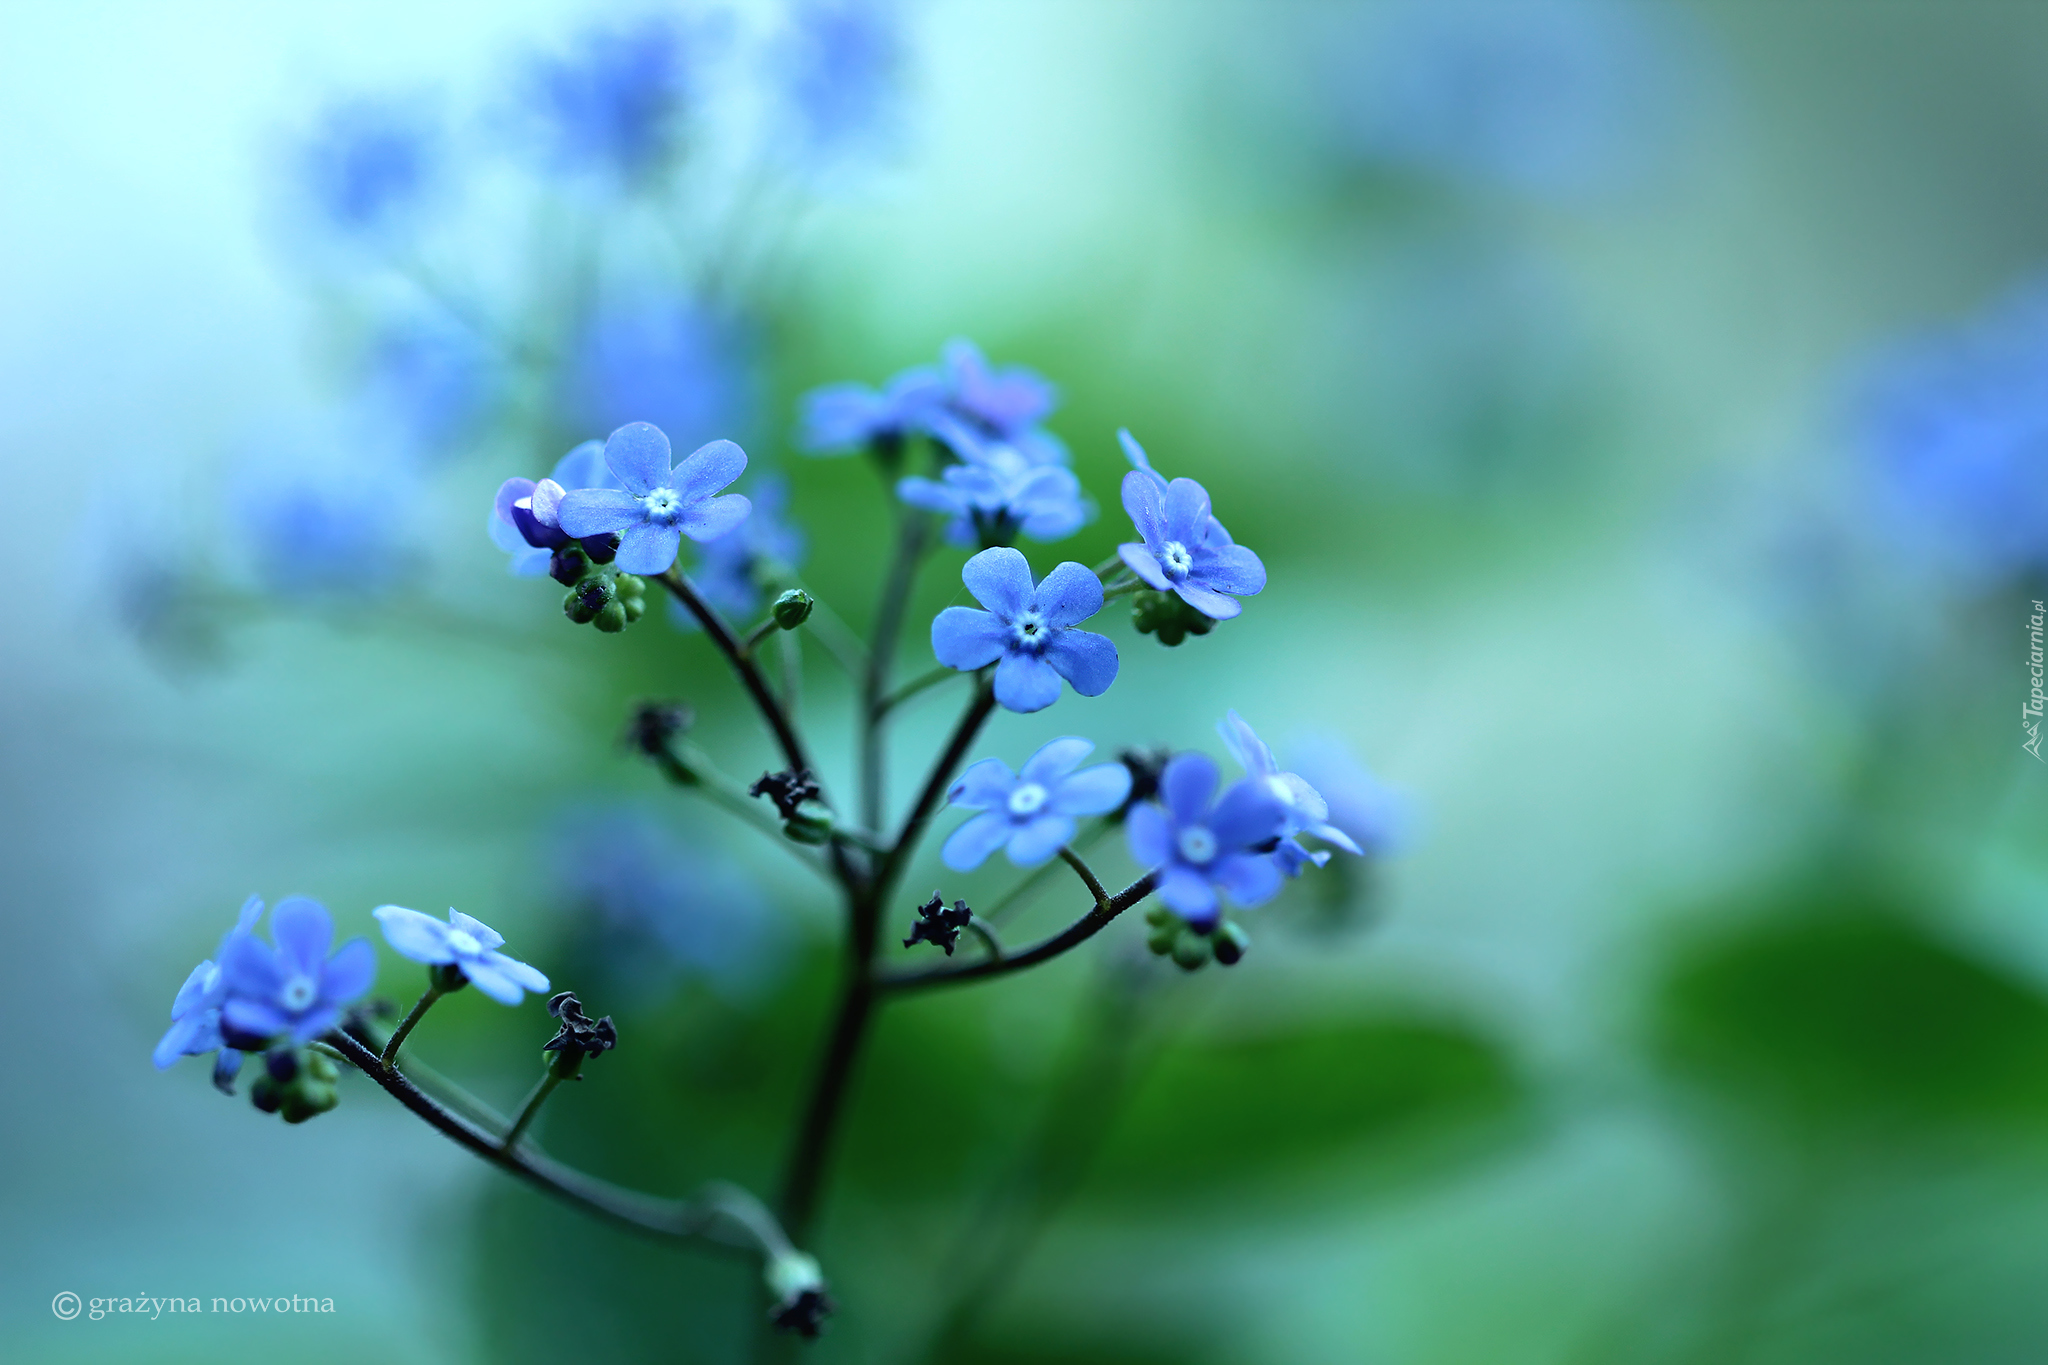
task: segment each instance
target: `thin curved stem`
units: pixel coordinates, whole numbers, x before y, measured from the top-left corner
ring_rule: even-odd
[[[521,1136],[534,1120],[543,1104],[562,1079],[550,1068],[528,1094],[518,1115],[502,1139],[501,1146],[508,1151],[516,1147]]]
[[[744,1191],[725,1184],[710,1186],[695,1200],[668,1199],[620,1187],[549,1158],[529,1144],[517,1152],[504,1149],[499,1138],[471,1120],[450,1111],[420,1089],[402,1072],[385,1069],[376,1054],[349,1033],[337,1029],[323,1039],[370,1079],[441,1133],[493,1164],[555,1196],[632,1230],[670,1240],[700,1240],[724,1247],[755,1251],[770,1258],[788,1253],[791,1244],[766,1208]]]
[[[1058,851],[1058,856],[1073,869],[1092,895],[1098,908],[1107,908],[1109,897],[1102,884],[1089,866],[1071,847],[1063,845]]]
[[[992,677],[984,674],[957,723],[950,740],[931,770],[924,787],[876,875],[873,892],[876,904],[885,904],[963,758],[995,707]]]
[[[445,992],[437,986],[430,985],[401,1022],[396,1027],[383,1048],[380,1059],[381,1065],[388,1069],[393,1067],[400,1048],[405,1039],[430,1008]]]
[[[903,617],[919,563],[929,541],[929,519],[921,513],[903,508],[896,552],[880,598],[864,682],[860,720],[861,820],[869,828],[880,828],[884,821],[886,800],[884,722],[887,708],[883,705]]]
[[[921,692],[956,677],[966,676],[959,671],[945,666],[940,666],[917,677],[895,689],[877,703],[880,714],[885,714]]]
[[[1114,896],[1100,902],[1073,924],[1027,948],[998,959],[987,959],[967,964],[956,964],[910,972],[887,973],[877,976],[875,986],[885,993],[985,979],[1023,970],[1061,955],[1089,939],[1125,911],[1151,894],[1157,884],[1157,873],[1151,871]]]
[[[748,796],[745,788],[718,769],[701,749],[686,740],[670,740],[670,747],[649,755],[657,767],[678,788],[698,792],[762,832],[806,868],[833,885],[839,884],[835,871],[812,850],[789,840],[780,822],[759,799]]]
[[[792,771],[816,770],[801,740],[780,703],[767,685],[754,661],[745,652],[722,617],[704,602],[678,568],[672,566],[657,578],[696,619],[717,648],[725,654],[772,731]]]
[[[1057,864],[1049,861],[1036,868],[997,899],[986,913],[976,912],[978,917],[997,927],[1029,897],[1057,873]],[[1075,839],[1070,846],[1078,854],[1094,846],[1108,830],[1114,827],[1113,821],[1105,819],[1095,822]]]

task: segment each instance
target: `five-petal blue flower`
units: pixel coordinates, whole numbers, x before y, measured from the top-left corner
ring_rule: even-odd
[[[1317,790],[1296,773],[1281,771],[1271,750],[1233,708],[1217,728],[1225,743],[1250,778],[1262,782],[1285,810],[1286,821],[1280,842],[1273,855],[1279,868],[1289,876],[1295,876],[1309,863],[1322,867],[1331,857],[1327,850],[1311,852],[1294,837],[1306,833],[1355,855],[1364,851],[1349,835],[1329,821],[1329,805]]]
[[[209,958],[195,966],[175,997],[171,1012],[173,1022],[154,1049],[152,1060],[157,1069],[168,1069],[180,1056],[201,1055],[224,1047],[220,1026],[221,1007],[226,997],[226,983],[221,967]],[[250,933],[263,908],[261,897],[251,896],[241,908],[236,927],[228,936]],[[230,1078],[239,1065],[240,1054],[230,1051],[217,1068]],[[220,956],[226,957],[226,942],[224,938]]]
[[[905,503],[949,516],[945,534],[952,544],[988,546],[1007,544],[1019,531],[1035,540],[1049,542],[1067,538],[1093,517],[1094,509],[1073,472],[1059,463],[1034,462],[1026,453],[1009,444],[983,444],[967,436],[954,449],[964,446],[963,462],[946,467],[938,480],[912,475],[899,480],[898,493]]]
[[[1145,802],[1133,807],[1126,818],[1127,841],[1134,861],[1159,873],[1158,894],[1168,908],[1199,930],[1213,926],[1220,914],[1219,892],[1242,906],[1256,905],[1273,896],[1282,884],[1282,874],[1265,846],[1281,834],[1288,812],[1263,780],[1248,778],[1235,783],[1211,806],[1221,776],[1214,761],[1201,753],[1182,753],[1170,760],[1161,774],[1159,794],[1164,806]]]
[[[950,805],[981,812],[958,827],[943,846],[941,857],[948,867],[964,872],[979,866],[997,847],[1005,847],[1011,861],[1022,868],[1044,863],[1075,835],[1076,817],[1106,814],[1120,807],[1130,793],[1131,771],[1121,762],[1102,763],[1076,772],[1075,767],[1095,748],[1091,741],[1076,737],[1061,737],[1046,744],[1015,774],[998,758],[986,758],[970,766],[947,793]]]
[[[1162,477],[1145,466],[1124,475],[1121,500],[1144,542],[1119,545],[1120,558],[1147,584],[1158,591],[1172,591],[1197,610],[1216,620],[1234,619],[1243,609],[1234,596],[1257,594],[1266,584],[1266,571],[1256,553],[1232,543],[1212,514],[1208,492],[1193,479],[1175,478],[1162,488]]]
[[[674,563],[683,533],[703,543],[732,531],[747,517],[751,504],[741,495],[714,496],[737,479],[748,463],[744,452],[730,440],[713,440],[672,466],[668,437],[648,423],[634,422],[615,430],[604,446],[605,462],[622,486],[618,489],[587,488],[566,492],[557,511],[561,529],[577,539],[611,533],[619,535],[618,566],[624,573],[660,575]]]
[[[1104,636],[1072,628],[1099,612],[1104,602],[1101,581],[1086,567],[1070,560],[1055,567],[1042,582],[1034,584],[1026,556],[1013,548],[997,547],[978,552],[962,567],[963,582],[986,610],[949,606],[934,619],[931,633],[934,653],[945,666],[969,672],[995,663],[994,697],[1002,706],[1019,713],[1041,710],[1057,700],[1062,677],[1082,696],[1099,696],[1113,683],[1119,667],[1115,646]]]
[[[233,1046],[246,1041],[257,1047],[284,1034],[301,1046],[338,1025],[343,1007],[367,991],[377,970],[375,952],[366,939],[351,939],[328,957],[334,931],[331,918],[323,905],[304,897],[288,897],[271,911],[272,948],[246,929],[230,934],[223,946],[221,968],[226,995],[220,1011],[223,1032]]]
[[[519,1005],[525,991],[542,992],[549,988],[548,978],[536,969],[499,951],[506,940],[489,926],[451,907],[446,923],[405,907],[386,904],[373,911],[393,949],[411,960],[434,965],[455,965],[480,992],[506,1005]]]

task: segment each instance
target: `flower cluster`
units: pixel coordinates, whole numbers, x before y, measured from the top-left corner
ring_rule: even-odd
[[[899,373],[879,389],[856,383],[831,385],[814,391],[805,398],[801,444],[813,454],[838,455],[864,448],[895,452],[912,436],[933,436],[953,441],[955,432],[1020,449],[1032,464],[1064,463],[1065,449],[1040,425],[1057,405],[1057,390],[1040,376],[1023,366],[994,368],[971,341],[956,338],[945,346],[939,367],[917,366]]]

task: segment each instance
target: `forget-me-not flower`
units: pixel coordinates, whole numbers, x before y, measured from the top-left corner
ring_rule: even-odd
[[[222,969],[210,958],[198,964],[178,991],[171,1010],[172,1025],[160,1039],[151,1057],[158,1070],[167,1069],[181,1056],[200,1055],[224,1048],[220,1025],[220,1011],[227,994]],[[229,934],[248,933],[263,910],[262,898],[252,895],[242,906],[235,929]],[[240,1065],[240,1054],[230,1049],[217,1066],[217,1077],[230,1080]],[[221,951],[225,958],[225,939]]]
[[[808,392],[802,401],[802,417],[798,445],[808,453],[822,455],[842,454],[868,446],[890,446],[929,429],[934,415],[944,410],[945,382],[934,367],[920,365],[897,374],[880,390],[855,382],[827,385]]]
[[[1230,542],[1211,513],[1210,497],[1200,483],[1188,478],[1173,478],[1162,491],[1158,474],[1137,468],[1124,477],[1121,500],[1144,542],[1120,544],[1119,553],[1124,562],[1154,590],[1175,592],[1190,606],[1215,620],[1232,619],[1243,610],[1234,596],[1257,594],[1266,584],[1266,571],[1256,553]]]
[[[953,545],[986,547],[1006,544],[1020,531],[1034,540],[1049,542],[1067,538],[1093,517],[1094,509],[1073,472],[1059,463],[1033,463],[1020,449],[1007,444],[976,444],[963,462],[948,466],[937,480],[909,475],[898,482],[898,494],[907,504],[948,516],[945,536]]]
[[[1170,480],[1153,467],[1146,452],[1127,428],[1119,428],[1117,434],[1119,442],[1132,467],[1153,482],[1163,499],[1170,489]],[[1230,534],[1214,516],[1212,511],[1204,536],[1212,545],[1226,546],[1233,543]]]
[[[949,427],[964,427],[971,441],[994,441],[1014,446],[1032,463],[1065,463],[1064,447],[1037,425],[1057,404],[1055,387],[1024,366],[992,368],[972,341],[956,339],[946,344],[939,367],[919,366],[900,372],[880,391],[854,382],[815,389],[804,398],[801,446],[815,454],[835,454],[865,446],[888,447],[916,434],[936,434],[964,458],[968,457]]]
[[[1294,877],[1308,864],[1323,866],[1330,858],[1328,850],[1308,851],[1295,836],[1306,833],[1355,855],[1364,851],[1345,831],[1329,822],[1329,806],[1320,793],[1297,773],[1281,771],[1270,748],[1233,708],[1217,728],[1227,747],[1252,780],[1262,781],[1287,812],[1281,840],[1273,855],[1282,872]]]
[[[432,179],[436,160],[436,137],[421,110],[404,102],[361,98],[339,102],[322,111],[315,129],[299,150],[300,180],[313,206],[332,225],[349,233],[381,230],[418,201]]]
[[[886,115],[901,57],[901,36],[892,5],[876,0],[805,0],[792,8],[788,33],[776,53],[784,92],[804,141],[822,151],[855,143],[876,131]]]
[[[967,672],[995,663],[994,697],[1003,707],[1020,713],[1041,710],[1058,699],[1062,677],[1082,696],[1099,696],[1113,683],[1119,667],[1115,645],[1104,636],[1073,628],[1100,611],[1104,600],[1101,582],[1087,567],[1072,561],[1059,564],[1035,585],[1026,556],[1013,548],[997,547],[978,552],[962,567],[963,582],[986,610],[949,606],[934,619],[931,633],[934,652],[941,664]]]
[[[547,572],[553,552],[574,540],[559,527],[559,503],[568,490],[622,487],[604,462],[604,443],[593,440],[579,444],[560,459],[549,476],[537,482],[519,476],[506,480],[498,491],[487,529],[494,543],[509,554],[508,570],[517,576],[538,576]]]
[[[962,337],[949,341],[942,352],[942,370],[946,385],[946,405],[955,415],[977,426],[985,435],[1001,440],[1012,440],[1040,423],[1057,405],[1056,387],[1035,372],[1023,366],[991,367],[976,344]]]
[[[755,399],[758,343],[754,328],[743,318],[688,298],[658,296],[606,303],[591,316],[577,334],[564,375],[563,403],[575,422],[585,429],[609,431],[626,422],[646,421],[691,444],[718,432],[744,428]]]
[[[1252,906],[1271,898],[1282,886],[1282,874],[1266,846],[1281,835],[1288,812],[1265,782],[1251,777],[1235,783],[1211,806],[1221,776],[1215,762],[1202,753],[1177,754],[1160,774],[1160,805],[1141,803],[1132,807],[1126,818],[1127,841],[1134,861],[1159,873],[1158,893],[1164,905],[1198,930],[1212,927],[1220,915],[1219,892],[1241,906]]]
[[[674,563],[683,533],[702,543],[732,531],[747,517],[751,505],[746,497],[735,494],[716,496],[745,471],[747,456],[734,442],[715,439],[671,467],[671,444],[659,428],[637,421],[614,431],[604,447],[605,462],[622,486],[618,489],[587,488],[569,491],[561,500],[557,518],[562,529],[578,539],[612,533],[620,536],[616,561],[621,571],[638,575],[660,575]]]
[[[1016,774],[998,758],[986,758],[970,766],[947,793],[950,805],[980,812],[956,829],[943,846],[941,858],[952,869],[965,872],[979,866],[997,847],[1005,847],[1011,862],[1023,868],[1044,863],[1074,836],[1077,816],[1103,815],[1120,808],[1131,790],[1131,770],[1119,761],[1074,770],[1095,746],[1084,738],[1062,737],[1045,744]]]
[[[328,956],[335,928],[325,907],[306,897],[287,897],[271,911],[271,933],[276,946],[262,942],[250,929],[231,933],[223,946],[221,968],[226,993],[221,1012],[223,1032],[230,1039],[269,1040],[285,1034],[301,1046],[338,1025],[345,1005],[367,992],[376,972],[376,954],[367,939],[353,938]]]
[[[387,942],[403,956],[428,965],[455,965],[480,992],[506,1005],[519,1005],[525,991],[543,992],[549,989],[548,978],[536,969],[499,951],[506,940],[489,926],[451,907],[446,922],[404,907],[385,904],[372,912],[382,925]]]

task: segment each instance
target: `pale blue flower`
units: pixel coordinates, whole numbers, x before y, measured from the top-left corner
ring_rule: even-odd
[[[1119,667],[1115,645],[1105,637],[1073,627],[1100,611],[1104,600],[1100,580],[1084,566],[1070,561],[1056,566],[1042,581],[1034,584],[1027,559],[1016,549],[1000,547],[984,550],[967,561],[962,573],[964,583],[986,610],[949,606],[934,619],[931,635],[935,656],[945,666],[969,672],[995,663],[994,697],[1005,708],[1023,713],[1041,710],[1058,699],[1062,677],[1082,696],[1100,696],[1113,682]]]
[[[580,443],[561,458],[548,477],[538,482],[517,476],[500,485],[487,528],[493,542],[509,555],[508,570],[516,576],[539,576],[548,573],[554,552],[575,540],[559,528],[559,505],[568,491],[587,488],[618,489],[621,485],[604,462],[604,443],[593,440]],[[607,556],[608,537],[601,537],[584,547]]]
[[[288,897],[271,911],[271,932],[276,945],[266,944],[247,929],[230,934],[223,946],[221,966],[225,993],[220,1015],[224,1035],[237,1046],[248,1040],[251,1051],[284,1035],[300,1046],[336,1027],[344,1007],[368,991],[376,972],[376,954],[367,939],[353,938],[328,957],[335,929],[326,908],[305,897]]]
[[[171,1010],[172,1024],[157,1044],[151,1057],[157,1069],[168,1069],[180,1056],[201,1055],[224,1048],[220,1025],[221,1007],[226,998],[226,983],[221,969],[211,958],[196,965],[177,993]],[[239,911],[237,925],[223,941],[221,955],[224,959],[227,937],[250,932],[265,906],[260,897],[250,896]],[[220,1060],[229,1079],[240,1065],[240,1054],[232,1051]]]
[[[1256,553],[1232,543],[1211,513],[1209,494],[1199,483],[1187,478],[1172,479],[1162,491],[1159,476],[1145,467],[1126,474],[1122,488],[1123,503],[1144,542],[1120,544],[1119,555],[1136,575],[1157,591],[1173,591],[1198,611],[1216,620],[1232,619],[1243,610],[1234,597],[1259,593],[1266,584],[1266,570]]]
[[[1309,851],[1294,837],[1305,833],[1352,854],[1362,854],[1364,849],[1343,830],[1330,822],[1329,804],[1302,776],[1280,770],[1271,750],[1233,708],[1217,728],[1224,742],[1251,779],[1261,782],[1286,811],[1281,842],[1274,855],[1282,871],[1293,877],[1307,864],[1323,866],[1330,858],[1328,850]]]
[[[1158,873],[1158,896],[1169,909],[1196,928],[1207,929],[1219,920],[1222,895],[1242,906],[1253,906],[1271,898],[1282,886],[1282,874],[1271,855],[1271,846],[1285,826],[1288,812],[1264,781],[1248,778],[1235,783],[1211,806],[1221,777],[1215,762],[1202,753],[1187,752],[1170,759],[1159,779],[1159,804],[1144,801],[1133,806],[1126,817],[1127,842],[1134,861]]]
[[[723,440],[709,442],[672,467],[668,437],[648,423],[637,422],[618,428],[605,443],[605,461],[622,486],[618,489],[589,488],[570,491],[560,501],[558,516],[560,528],[578,539],[612,533],[620,536],[616,561],[621,571],[639,575],[660,575],[674,563],[682,535],[704,543],[735,529],[748,515],[751,503],[742,495],[716,496],[744,472],[747,457],[735,443]]]
[[[1107,814],[1119,808],[1129,795],[1132,780],[1129,768],[1117,761],[1074,771],[1095,746],[1083,737],[1061,737],[1045,745],[1015,774],[1000,759],[988,758],[971,765],[947,793],[950,805],[981,812],[958,827],[942,847],[942,860],[952,869],[965,872],[979,866],[997,847],[1004,847],[1010,860],[1021,868],[1045,863],[1075,836],[1076,817]]]
[[[381,924],[388,943],[403,956],[425,964],[457,966],[464,977],[482,993],[506,1005],[517,1006],[523,999],[523,991],[544,992],[550,987],[547,976],[499,951],[505,938],[477,919],[450,908],[446,922],[404,907],[385,904],[372,912]]]
[[[1008,544],[1019,532],[1042,543],[1066,539],[1091,520],[1095,510],[1072,471],[1057,463],[1035,463],[1014,445],[970,442],[962,462],[948,466],[937,480],[911,475],[899,481],[897,491],[904,503],[947,516],[946,537],[954,545],[987,547]]]

